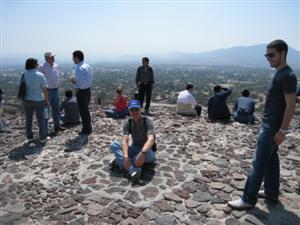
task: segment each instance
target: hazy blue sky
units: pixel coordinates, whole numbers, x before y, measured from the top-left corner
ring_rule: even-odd
[[[13,54],[23,55],[40,54],[47,50],[51,50],[60,55],[69,56],[74,49],[82,49],[86,54],[101,56],[132,54],[145,54],[149,53],[162,54],[173,52],[201,52],[221,48],[236,46],[266,43],[274,39],[281,38],[287,41],[290,46],[300,50],[300,17],[300,1],[205,1],[120,1],[116,2],[104,1],[25,1],[2,0],[1,25],[1,52],[3,57]]]

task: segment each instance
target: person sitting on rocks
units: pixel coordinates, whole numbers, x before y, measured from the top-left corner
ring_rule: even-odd
[[[226,100],[232,92],[231,90],[224,87],[219,86],[221,85],[216,85],[214,88],[214,95],[209,98],[208,103],[208,118],[213,121],[219,120],[222,121],[226,122],[229,121],[231,116],[229,108],[228,108]]]
[[[177,99],[177,114],[190,116],[194,116],[198,115],[199,117],[201,114],[202,107],[196,102],[195,98],[192,93],[194,88],[193,84],[188,83],[186,86],[186,90],[180,92]]]
[[[242,93],[242,96],[238,98],[235,104],[234,109],[235,110],[234,115],[234,120],[235,120],[241,123],[249,123],[254,124],[255,118],[254,114],[255,108],[255,102],[253,98],[249,97],[250,93],[246,88]]]
[[[111,151],[115,154],[115,162],[119,167],[121,169],[127,170],[131,179],[135,182],[139,180],[141,173],[141,168],[145,163],[149,163],[154,162],[156,158],[155,153],[154,145],[155,141],[155,131],[153,121],[148,117],[142,117],[141,112],[141,103],[137,100],[131,100],[128,105],[129,113],[131,118],[126,121],[123,126],[123,142],[122,146],[118,141],[113,141],[110,146]],[[131,146],[129,146],[129,135],[131,135],[133,141]]]
[[[79,116],[79,112],[78,108],[77,99],[76,97],[73,97],[73,93],[72,90],[69,89],[65,91],[65,100],[61,103],[60,110],[60,118],[63,122],[64,125],[68,125],[75,124],[80,122]]]
[[[118,87],[116,91],[117,95],[118,96],[114,97],[114,106],[115,108],[104,110],[105,114],[109,117],[116,118],[125,118],[128,114],[127,105],[128,107],[128,97],[122,94],[123,91],[121,87]]]

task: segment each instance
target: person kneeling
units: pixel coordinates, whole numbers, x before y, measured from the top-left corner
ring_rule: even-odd
[[[131,100],[128,105],[129,113],[131,118],[126,121],[123,126],[123,142],[122,146],[118,141],[113,141],[110,147],[116,158],[115,163],[122,169],[128,171],[130,178],[135,182],[139,180],[141,173],[141,169],[144,163],[149,163],[154,162],[156,158],[155,153],[154,145],[155,141],[155,132],[153,122],[150,118],[146,117],[142,117],[141,112],[141,106],[139,100]],[[129,135],[131,135],[133,141],[131,146],[129,146]]]

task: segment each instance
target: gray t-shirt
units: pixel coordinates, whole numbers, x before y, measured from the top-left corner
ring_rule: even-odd
[[[287,66],[277,71],[271,83],[267,96],[263,116],[263,122],[268,123],[272,127],[276,128],[280,128],[283,118],[286,105],[284,94],[296,93],[297,83],[297,79],[291,68]]]
[[[123,126],[123,135],[127,135],[131,134],[133,141],[133,146],[143,147],[147,140],[147,135],[151,134],[155,135],[155,131],[154,127],[153,120],[147,117],[142,117],[142,119],[137,125],[133,119],[126,120]],[[131,128],[130,130],[129,120],[131,120]],[[131,133],[130,131],[131,129]]]

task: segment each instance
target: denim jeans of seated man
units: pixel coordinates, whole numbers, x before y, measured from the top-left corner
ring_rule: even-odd
[[[136,167],[135,163],[138,155],[139,153],[142,149],[142,147],[133,146],[129,146],[128,153],[131,163],[131,167],[129,169],[129,173],[136,171],[139,172],[141,171],[141,168]],[[123,166],[123,160],[124,160],[122,148],[121,144],[117,141],[113,141],[111,145],[110,146],[111,151],[114,153],[116,159],[116,163],[119,167],[120,169],[124,169]],[[149,150],[145,155],[145,159],[144,163],[147,163],[154,162],[156,158],[155,156],[155,152],[151,150]]]
[[[236,112],[234,112],[233,117],[234,115],[234,120],[235,120],[241,123],[249,123],[253,124],[255,122],[255,118],[254,115],[240,115]]]
[[[257,201],[257,196],[263,180],[264,180],[264,188],[265,194],[272,198],[278,198],[279,194],[280,176],[280,170],[278,153],[278,146],[274,142],[274,138],[276,133],[279,129],[272,128],[269,124],[262,122],[260,129],[259,134],[257,141],[256,150],[252,163],[252,168],[245,185],[244,192],[242,199],[246,202],[250,204],[255,205]]]
[[[108,109],[104,110],[104,112],[108,117],[113,118],[123,118],[127,117],[128,113],[128,110],[126,109],[120,112],[115,109]]]

